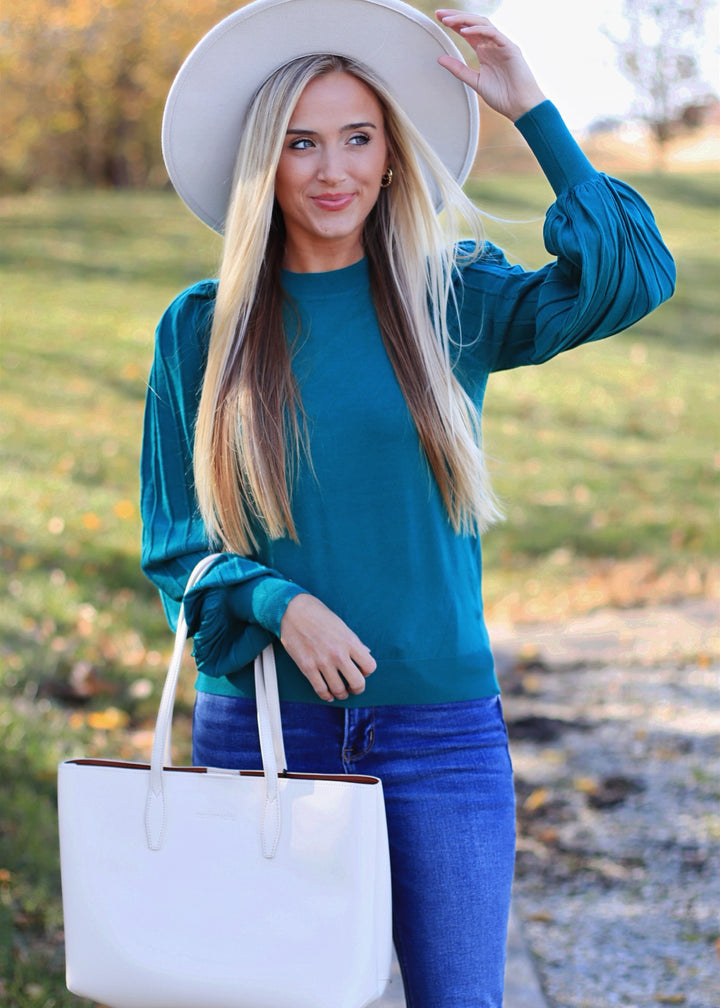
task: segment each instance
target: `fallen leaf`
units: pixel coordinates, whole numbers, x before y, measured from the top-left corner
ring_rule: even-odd
[[[98,515],[93,512],[87,512],[82,515],[81,521],[84,527],[89,530],[94,531],[98,530],[101,526],[102,522]]]
[[[86,720],[88,725],[93,729],[108,730],[113,730],[126,727],[129,722],[129,716],[126,712],[114,707],[110,707],[102,711],[95,711],[88,713]]]
[[[128,520],[134,517],[135,511],[135,504],[130,500],[125,499],[117,502],[113,509],[115,516],[123,520]]]
[[[594,794],[598,788],[598,782],[590,777],[579,777],[572,782],[575,790],[585,794]]]
[[[551,795],[549,789],[545,788],[539,788],[531,792],[525,800],[523,804],[523,808],[530,812],[536,811],[543,806],[547,804]]]

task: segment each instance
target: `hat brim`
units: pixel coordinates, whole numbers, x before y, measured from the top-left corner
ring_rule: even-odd
[[[400,0],[257,0],[220,21],[198,44],[184,62],[169,92],[162,124],[162,148],[167,170],[174,188],[190,210],[211,228],[222,233],[230,196],[236,157],[248,108],[259,86],[278,68],[301,56],[320,53],[350,57],[370,67],[383,81],[414,124],[460,185],[469,173],[476,152],[479,130],[478,102],[474,93],[436,62],[442,53],[459,57],[460,52],[438,24]]]

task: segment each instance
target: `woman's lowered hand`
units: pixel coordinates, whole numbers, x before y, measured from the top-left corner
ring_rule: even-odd
[[[365,690],[365,678],[375,670],[376,664],[369,650],[339,617],[313,595],[303,593],[292,598],[282,618],[280,642],[308,680],[321,700],[346,699],[350,693],[359,694]]]

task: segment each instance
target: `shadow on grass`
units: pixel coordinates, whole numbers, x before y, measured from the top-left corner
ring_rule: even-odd
[[[65,988],[60,874],[57,817],[57,786],[54,766],[48,766],[43,744],[42,719],[17,713],[17,718],[23,720],[24,738],[22,747],[0,749],[0,777],[5,783],[0,820],[0,864],[4,870],[0,908],[0,978],[3,984],[0,1003],[17,1008],[34,1008],[39,1005],[73,1008],[91,1004],[72,996]]]
[[[648,200],[654,199],[673,202],[677,205],[712,210],[716,215],[720,196],[720,177],[715,174],[706,173],[688,174],[671,174],[656,173],[652,174],[633,175],[629,181]]]
[[[115,392],[126,401],[142,405],[147,391],[147,375],[126,377],[118,370],[116,361],[109,355],[97,355],[92,359],[79,353],[77,345],[64,350],[46,345],[46,347],[32,349],[33,366],[46,365],[49,373],[61,376],[71,375],[75,378],[86,378],[93,397],[97,395],[101,388],[104,396],[111,392]],[[113,338],[114,334],[110,333],[108,338]],[[67,398],[67,393],[63,393],[63,397]],[[14,358],[13,365],[17,366]]]
[[[181,289],[202,278],[201,273],[192,265],[186,267],[176,261],[167,262],[153,261],[152,256],[139,255],[130,261],[104,263],[87,258],[87,250],[75,256],[55,256],[35,250],[23,255],[22,271],[40,276],[45,275],[55,282],[74,280],[79,281],[110,280],[123,283],[153,285]],[[18,255],[12,251],[4,255],[0,250],[0,269],[17,269]],[[207,277],[212,274],[207,270]],[[188,254],[193,254],[190,248]]]
[[[122,590],[129,590],[149,604],[157,602],[158,592],[154,585],[146,578],[141,569],[139,555],[116,549],[104,549],[96,541],[92,549],[77,555],[64,550],[61,539],[56,546],[16,543],[9,538],[9,530],[5,529],[0,536],[6,540],[3,549],[3,561],[6,573],[11,576],[15,572],[29,569],[62,570],[68,579],[82,585],[84,594],[88,599],[101,598]]]
[[[677,287],[673,298],[635,328],[634,333],[647,338],[649,343],[657,342],[676,350],[705,355],[718,352],[718,317],[720,313],[720,300],[718,296],[717,264],[708,258],[684,255],[677,260],[678,274]]]
[[[57,193],[45,201],[41,194],[27,196],[27,202],[16,201],[16,210],[3,218],[3,242],[0,248],[0,268],[47,275],[58,280],[104,280],[174,287],[199,279],[200,274],[211,275],[218,258],[216,236],[199,224],[188,223],[170,203],[175,197],[154,192],[90,192],[84,193]],[[202,259],[208,264],[203,270]]]

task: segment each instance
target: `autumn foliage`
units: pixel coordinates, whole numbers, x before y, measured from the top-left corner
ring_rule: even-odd
[[[228,13],[244,4],[241,0],[194,0],[190,4],[173,0],[13,0],[4,0],[0,17],[0,76],[2,95],[0,106],[0,191],[23,189],[38,185],[142,186],[164,182],[159,136],[163,104],[170,84],[184,57],[206,30]]]
[[[152,0],[4,0],[0,10],[0,120],[0,193],[43,187],[160,187],[167,182],[160,149],[160,124],[167,91],[185,56],[209,28],[248,0]],[[487,173],[528,164],[527,154],[511,126],[486,108],[482,115],[482,150],[478,170]],[[414,0],[416,6],[432,16],[433,2]]]

